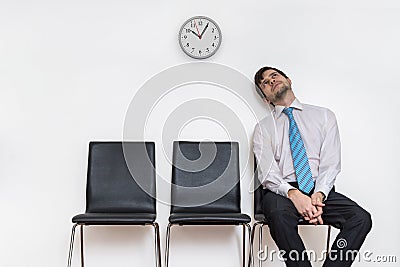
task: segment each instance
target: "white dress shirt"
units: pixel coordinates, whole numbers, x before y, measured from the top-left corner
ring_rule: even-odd
[[[320,191],[327,197],[334,184],[337,175],[341,169],[341,146],[337,123],[334,113],[326,108],[306,104],[302,104],[299,100],[295,99],[289,107],[293,107],[293,114],[305,146],[313,178],[315,181],[315,188],[314,193]],[[263,186],[271,191],[286,197],[289,190],[295,188],[287,182],[296,182],[296,177],[291,152],[289,138],[289,121],[287,116],[282,112],[285,107],[277,105],[272,110],[271,114],[259,122],[255,128],[253,140],[253,149],[258,165],[258,177]]]

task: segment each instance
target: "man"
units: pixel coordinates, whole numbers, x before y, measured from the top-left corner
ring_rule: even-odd
[[[370,214],[344,195],[335,192],[334,183],[341,167],[339,134],[335,116],[329,109],[301,103],[295,96],[292,89],[292,83],[285,73],[273,67],[263,67],[255,75],[255,83],[256,89],[265,102],[271,105],[274,124],[268,123],[268,117],[257,123],[254,134],[254,151],[258,165],[259,178],[265,189],[263,200],[263,211],[268,221],[271,235],[280,250],[284,251],[283,257],[287,266],[311,266],[310,261],[304,256],[305,247],[299,235],[297,226],[300,220],[305,220],[312,224],[329,224],[341,230],[340,231],[323,266],[350,266],[355,258],[353,252],[359,250],[372,226]],[[272,151],[272,163],[270,167],[266,155]]]

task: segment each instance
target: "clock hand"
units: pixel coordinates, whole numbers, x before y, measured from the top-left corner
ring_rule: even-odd
[[[192,33],[198,37],[200,36],[195,32],[192,30],[190,30]]]
[[[198,39],[201,39],[201,35],[200,35],[195,19],[194,22],[197,32],[197,36],[200,38]]]
[[[204,28],[201,34],[200,35],[200,40],[202,37],[209,25],[209,23],[207,23],[207,24]]]

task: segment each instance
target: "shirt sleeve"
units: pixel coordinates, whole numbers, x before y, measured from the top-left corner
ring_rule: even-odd
[[[288,191],[295,188],[283,180],[283,175],[275,159],[272,138],[273,135],[264,127],[260,123],[255,126],[253,141],[253,151],[255,155],[257,164],[258,178],[263,186],[269,190],[275,193],[283,196],[288,197]]]
[[[319,169],[319,174],[316,180],[315,188],[314,192],[321,192],[327,197],[335,182],[336,176],[340,173],[341,169],[341,146],[340,139],[336,117],[332,111],[328,110],[326,116],[326,123],[323,131],[324,135],[323,143],[321,147]]]

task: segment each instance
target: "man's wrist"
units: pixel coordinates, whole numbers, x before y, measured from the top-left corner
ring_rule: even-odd
[[[287,194],[289,199],[293,199],[294,198],[296,194],[300,193],[300,191],[296,188],[292,188],[288,190]]]
[[[321,191],[316,192],[319,193],[320,193],[321,197],[321,200],[322,202],[325,201],[326,197],[324,193]]]

